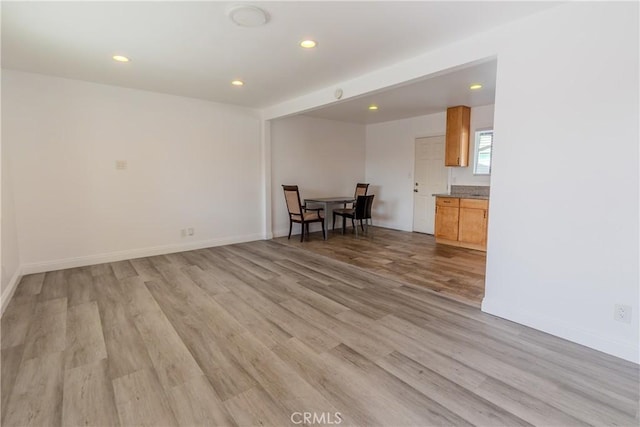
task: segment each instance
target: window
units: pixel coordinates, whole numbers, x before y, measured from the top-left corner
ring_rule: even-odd
[[[491,161],[493,137],[493,129],[479,130],[475,134],[475,145],[474,168],[474,175],[490,175],[491,171]]]

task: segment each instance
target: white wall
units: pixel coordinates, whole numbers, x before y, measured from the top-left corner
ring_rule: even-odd
[[[570,4],[524,23],[504,37],[505,43],[498,56],[498,78],[495,118],[496,139],[491,192],[486,296],[482,307],[486,311],[530,325],[637,362],[639,347],[638,200],[639,82],[638,3],[604,3]],[[632,305],[633,317],[631,325],[614,321],[613,312],[616,303]]]
[[[10,167],[6,153],[2,153],[2,190],[1,207],[2,211],[1,224],[1,259],[2,265],[1,284],[2,312],[8,302],[15,286],[20,277],[20,263],[17,234],[15,213],[13,197],[13,191],[11,183]],[[3,144],[3,150],[6,145],[7,144]]]
[[[27,272],[120,259],[245,240],[262,238],[262,218],[260,156],[260,118],[256,111],[186,98],[5,70],[2,74],[2,138],[10,159],[21,262]],[[181,238],[180,230],[188,227],[195,228],[195,236]],[[127,160],[128,170],[115,170],[115,160]]]
[[[0,209],[1,218],[0,223],[0,257],[1,263],[0,286],[0,298],[1,312],[3,312],[12,295],[16,285],[20,278],[20,263],[18,246],[14,204],[13,199],[13,189],[11,184],[10,167],[8,156],[6,154],[6,144],[1,144],[0,149],[1,164]]]
[[[446,133],[446,112],[405,119],[369,125],[366,128],[366,180],[372,184],[372,188],[379,194],[374,207],[374,213],[377,225],[411,232],[413,224],[413,184],[415,139],[420,137],[442,135]],[[473,166],[463,168],[449,168],[451,173],[450,184],[463,185],[489,185],[490,178],[486,176],[473,176]],[[471,132],[473,136],[475,130],[493,126],[494,105],[471,108]],[[474,164],[473,141],[470,141],[470,165]]]
[[[264,115],[271,118],[317,107],[330,102],[334,88],[340,86],[350,98],[485,58],[497,58],[498,63],[494,129],[496,146],[492,169],[486,292],[482,310],[636,362],[640,360],[639,248],[638,75],[638,2],[569,2],[529,17],[345,82],[336,82],[331,86],[269,108]],[[633,316],[631,324],[613,321],[613,308],[616,303],[631,305]],[[371,167],[367,179],[373,181],[382,167]],[[406,172],[409,163],[403,160],[397,168]]]
[[[271,122],[271,166],[272,210],[273,232],[275,236],[287,235],[289,224],[288,216],[282,188],[283,184],[293,184],[299,186],[301,198],[310,197],[343,196],[352,196],[357,182],[363,182],[365,175],[365,126],[361,125],[302,116],[289,117]],[[294,223],[293,234],[299,234],[300,226]],[[312,230],[320,229],[319,224],[312,224]]]

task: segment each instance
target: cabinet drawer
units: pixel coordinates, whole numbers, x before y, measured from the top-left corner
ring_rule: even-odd
[[[436,206],[458,207],[461,199],[458,198],[440,197],[436,197]]]
[[[460,207],[463,208],[488,209],[488,200],[476,199],[460,199]]]

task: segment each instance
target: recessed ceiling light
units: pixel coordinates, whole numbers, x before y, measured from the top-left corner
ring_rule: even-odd
[[[228,10],[227,15],[236,25],[243,27],[258,27],[266,24],[269,20],[269,16],[266,11],[258,7],[250,5],[237,5]]]
[[[470,85],[469,89],[472,90],[477,90],[482,88],[483,87],[482,84],[476,83],[471,85]]]
[[[245,83],[241,80],[233,80],[231,83],[232,85],[237,86],[243,86],[244,84]]]
[[[118,62],[129,62],[130,60],[128,57],[120,55],[115,55],[111,58],[114,60]]]
[[[317,42],[313,40],[302,40],[304,41],[300,42],[300,46],[304,48],[309,49],[313,48],[317,46]]]
[[[374,104],[373,104],[369,106],[368,109],[373,111],[374,110],[378,110],[378,106]]]

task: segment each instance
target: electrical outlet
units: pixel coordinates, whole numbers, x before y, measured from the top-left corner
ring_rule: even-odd
[[[189,236],[193,236],[194,234],[194,228],[191,227],[187,229],[188,234]]]
[[[615,304],[614,309],[614,319],[621,322],[627,323],[631,323],[632,307],[628,305]]]
[[[183,236],[183,238],[187,236],[187,232],[186,229],[182,229],[180,230],[181,236],[182,238]]]

